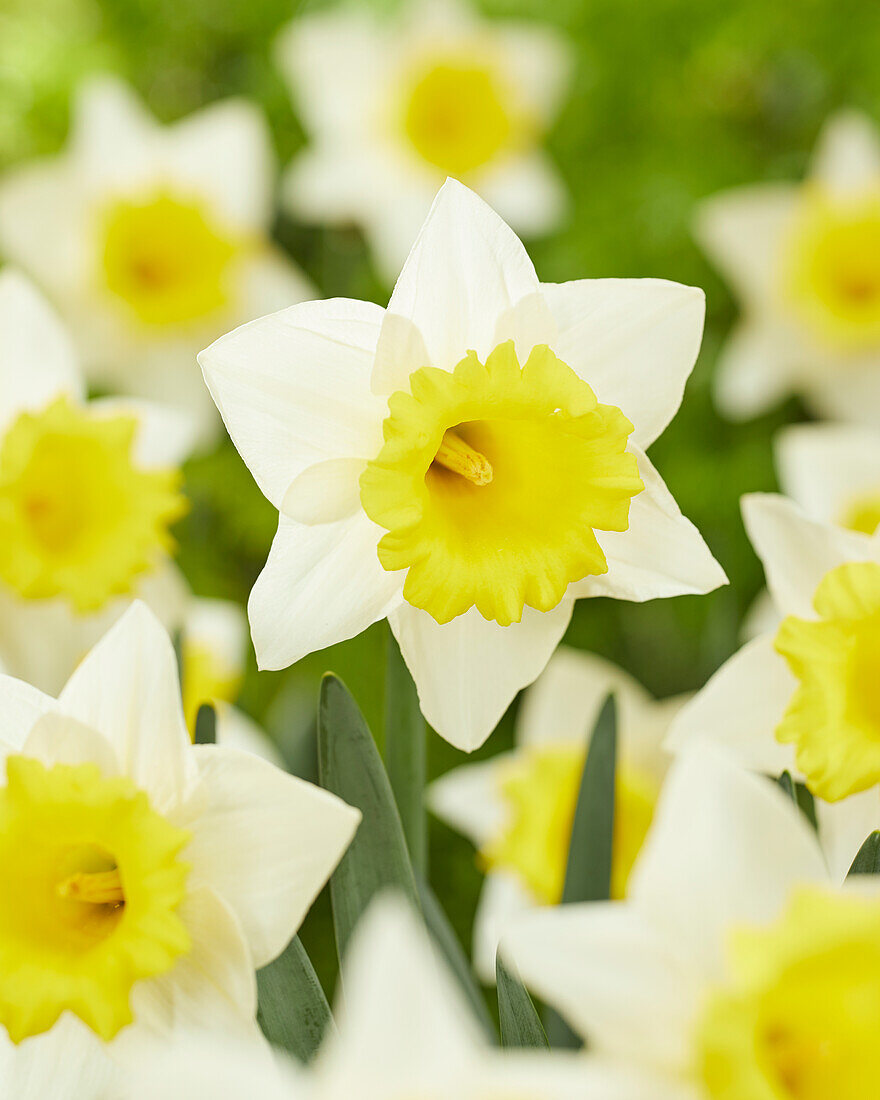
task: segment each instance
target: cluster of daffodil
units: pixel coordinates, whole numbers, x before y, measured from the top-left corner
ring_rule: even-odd
[[[381,270],[397,278],[387,306],[316,294],[272,237],[274,168],[262,116],[245,102],[218,103],[168,127],[158,124],[119,80],[97,77],[77,95],[66,151],[0,178],[0,442],[0,1097],[12,1100],[242,1100],[867,1100],[880,1088],[880,877],[880,740],[880,139],[869,120],[850,114],[830,120],[806,182],[753,188],[709,200],[697,214],[698,235],[743,296],[744,316],[721,357],[716,398],[730,416],[748,416],[794,389],[834,422],[790,426],[777,439],[781,495],[747,494],[742,517],[768,580],[747,621],[743,647],[694,695],[656,701],[622,669],[561,644],[577,599],[649,600],[712,592],[727,577],[645,453],[676,414],[703,338],[704,293],[660,278],[541,282],[515,230],[542,232],[559,221],[566,195],[539,142],[566,85],[567,52],[550,32],[482,19],[447,2],[409,5],[386,21],[343,9],[297,19],[278,41],[278,60],[302,112],[310,143],[282,176],[282,203],[299,218],[361,224]],[[246,609],[259,668],[279,670],[386,619],[395,643],[388,691],[390,780],[355,703],[336,679],[324,681],[318,716],[319,786],[291,775],[269,738],[236,706],[247,649],[246,613],[234,603],[194,597],[174,561],[173,525],[186,513],[182,463],[220,432],[217,415],[278,518],[277,533]],[[474,926],[473,970],[498,996],[501,1041],[421,863],[411,807],[430,810],[472,840],[485,881]],[[459,750],[479,749],[522,689],[512,750],[454,768],[423,791],[423,720]],[[342,979],[333,1013],[296,932],[328,879]]]

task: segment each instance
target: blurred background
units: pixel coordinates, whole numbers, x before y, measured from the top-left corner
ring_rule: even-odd
[[[571,43],[575,65],[569,93],[545,143],[571,196],[568,216],[555,234],[526,242],[542,279],[556,281],[593,276],[658,276],[704,287],[708,296],[708,317],[703,349],[680,412],[651,454],[684,512],[698,526],[732,582],[712,595],[636,605],[595,599],[578,603],[566,642],[607,656],[631,672],[657,697],[697,688],[737,646],[744,613],[762,584],[760,567],[744,535],[737,503],[742,492],[776,488],[769,441],[780,424],[805,418],[796,400],[748,424],[728,424],[713,409],[709,387],[716,353],[736,314],[731,296],[693,242],[690,226],[695,201],[733,184],[800,177],[822,121],[837,107],[854,106],[880,118],[880,22],[874,0],[803,0],[798,4],[686,0],[491,0],[479,6],[487,16],[538,19],[555,27]],[[82,77],[96,71],[115,71],[131,82],[160,121],[170,121],[230,93],[246,96],[264,108],[281,165],[305,143],[304,131],[272,55],[278,31],[294,17],[328,5],[257,0],[0,0],[0,168],[60,149],[66,134],[70,93]],[[180,564],[197,594],[245,601],[268,552],[277,517],[226,438],[217,448],[188,462],[185,485],[193,507],[177,531]],[[307,775],[314,764],[310,741],[319,676],[331,668],[347,682],[381,742],[386,626],[382,622],[353,641],[313,655],[283,673],[257,673],[251,656],[240,704],[275,737],[292,767]],[[350,296],[385,303],[390,292],[357,229],[308,227],[280,214],[273,232],[325,296]],[[432,820],[430,854],[433,884],[466,946],[481,878],[468,843]],[[309,917],[302,936],[324,981],[332,988],[334,961],[326,898]],[[460,762],[463,754],[431,736],[428,762],[433,776]],[[478,755],[490,755],[510,745],[511,712]],[[392,0],[376,0],[373,9],[392,10]]]

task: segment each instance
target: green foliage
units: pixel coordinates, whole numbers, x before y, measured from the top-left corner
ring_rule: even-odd
[[[519,977],[506,966],[499,955],[496,959],[496,978],[502,1045],[506,1047],[545,1048],[549,1046],[546,1033],[530,997]]]
[[[299,938],[295,936],[281,955],[257,973],[258,997],[259,1001],[258,1022],[264,1034],[275,1046],[287,1051],[303,1062],[309,1062],[317,1051],[328,1029],[333,1027],[331,1014],[325,995],[307,954]]]
[[[866,840],[855,857],[847,876],[870,874],[880,874],[880,831],[874,831]]]

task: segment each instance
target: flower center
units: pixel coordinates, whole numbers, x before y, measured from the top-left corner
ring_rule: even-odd
[[[134,982],[166,972],[190,946],[189,936],[176,911],[184,895],[188,867],[177,858],[189,835],[170,824],[150,807],[147,796],[125,778],[105,778],[94,764],[48,766],[28,757],[12,756],[6,760],[7,785],[0,789],[0,863],[3,867],[4,889],[0,897],[0,1020],[15,1042],[50,1029],[64,1010],[72,1011],[102,1038],[110,1039],[131,1020],[130,995]]]
[[[626,531],[631,497],[643,489],[635,456],[625,450],[632,425],[617,407],[599,404],[591,388],[545,346],[535,347],[521,368],[511,342],[497,346],[483,365],[472,352],[450,372],[425,367],[410,375],[410,389],[392,394],[384,427],[385,445],[361,476],[361,502],[368,516],[389,532],[379,541],[379,559],[386,570],[407,570],[403,591],[406,601],[445,623],[475,606],[484,617],[504,625],[519,621],[526,605],[545,612],[556,606],[571,582],[607,571],[607,563],[594,531]]]
[[[819,583],[813,602],[820,619],[811,622],[789,615],[780,627],[774,644],[800,683],[775,733],[778,741],[796,745],[797,764],[804,773],[812,792],[831,802],[868,788],[880,781],[880,578],[880,565],[870,562],[846,563],[831,570]]]
[[[110,292],[124,302],[141,322],[156,326],[180,324],[199,319],[220,309],[227,303],[232,264],[242,244],[230,230],[217,224],[216,220],[200,201],[161,192],[138,200],[120,199],[104,212],[103,223],[102,280]]]
[[[510,96],[492,67],[471,58],[452,56],[435,60],[412,76],[405,100],[404,129],[410,143],[420,157],[447,175],[462,177],[485,165],[511,144],[520,125],[509,109]]]
[[[785,293],[796,315],[825,344],[835,349],[856,353],[880,347],[880,190],[880,186],[858,197],[846,200],[837,200],[813,188],[807,188],[790,233],[783,266]]]
[[[134,464],[132,452],[137,423],[131,416],[100,417],[62,397],[38,413],[22,413],[0,442],[0,578],[22,596],[33,600],[63,595],[81,612],[100,608],[112,595],[130,592],[136,577],[154,565],[158,554],[171,548],[168,526],[183,514],[186,501],[178,491],[180,476],[176,470],[141,470]]]
[[[711,1100],[861,1100],[873,1092],[880,1072],[880,1049],[875,1041],[880,1022],[880,908],[876,900],[825,895],[811,889],[795,894],[781,920],[773,928],[737,933],[732,941],[731,960],[732,981],[708,1002],[696,1034],[698,1074]]]
[[[560,744],[522,749],[506,761],[500,781],[500,791],[507,813],[502,829],[480,850],[479,857],[484,867],[502,869],[514,873],[539,902],[556,905],[562,898],[571,834],[585,756],[582,748],[576,745]],[[625,896],[628,879],[651,822],[658,794],[658,786],[651,777],[635,769],[620,766],[616,777],[613,837],[611,895],[618,900]]]

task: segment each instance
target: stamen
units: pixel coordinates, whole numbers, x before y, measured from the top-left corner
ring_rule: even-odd
[[[125,901],[119,869],[115,868],[105,872],[78,872],[58,885],[57,890],[60,897],[94,904],[121,904]]]
[[[478,486],[483,486],[493,482],[493,469],[487,458],[471,447],[458,435],[452,430],[446,430],[440,446],[434,458],[435,462]]]

